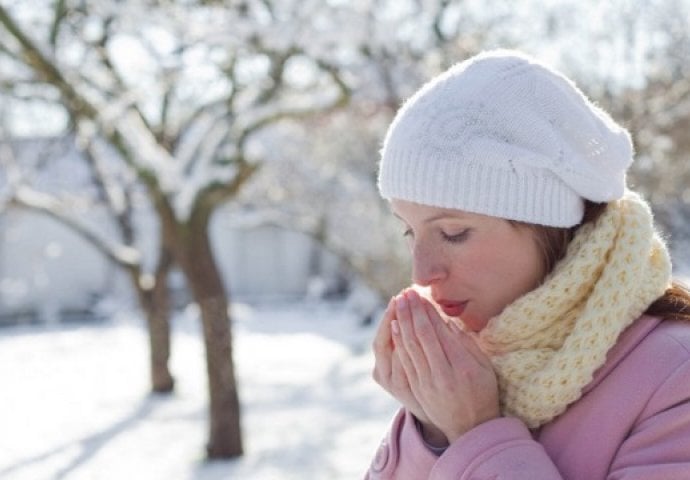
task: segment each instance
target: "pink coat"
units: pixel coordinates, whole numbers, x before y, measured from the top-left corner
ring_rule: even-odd
[[[643,316],[622,334],[616,346],[609,352],[606,363],[597,371],[593,380],[585,389],[582,397],[560,416],[536,431],[530,431],[519,419],[504,417],[495,419],[478,426],[461,437],[438,456],[425,445],[417,430],[412,416],[403,409],[397,414],[366,475],[365,480],[591,480],[690,480],[690,324]]]

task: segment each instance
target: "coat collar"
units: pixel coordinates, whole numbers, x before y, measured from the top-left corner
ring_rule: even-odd
[[[582,393],[585,394],[597,386],[627,355],[661,322],[660,318],[647,315],[643,315],[622,332],[617,342],[608,352],[606,362],[594,373],[593,380],[583,389]]]

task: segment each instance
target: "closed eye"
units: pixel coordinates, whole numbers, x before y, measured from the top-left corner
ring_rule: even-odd
[[[460,243],[466,240],[470,233],[470,229],[466,229],[456,234],[448,234],[442,231],[441,234],[444,240],[450,243]]]

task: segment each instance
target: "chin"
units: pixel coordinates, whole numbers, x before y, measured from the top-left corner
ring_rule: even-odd
[[[460,318],[460,319],[466,330],[472,331],[476,333],[480,332],[486,325],[488,321],[474,317],[468,316],[464,316]]]

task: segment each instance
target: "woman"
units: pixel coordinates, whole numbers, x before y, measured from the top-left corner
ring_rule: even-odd
[[[626,171],[634,156],[629,133],[593,104],[566,77],[524,55],[509,50],[484,53],[455,66],[423,87],[400,109],[386,136],[380,167],[378,188],[404,226],[412,254],[414,286],[391,299],[374,341],[374,379],[402,404],[368,471],[366,479],[508,479],[513,480],[584,479],[690,479],[690,294],[671,279],[671,265],[666,247],[654,228],[651,211],[643,199],[626,187]]]

